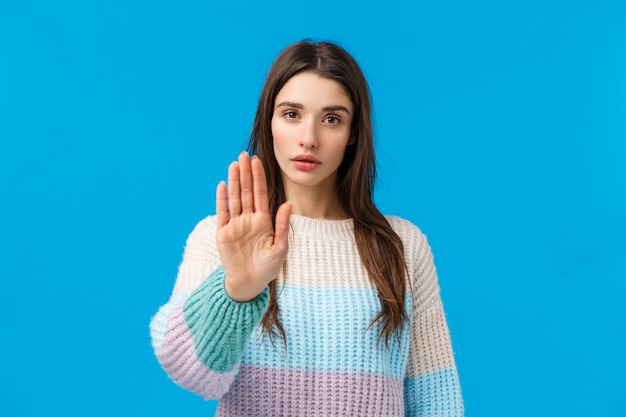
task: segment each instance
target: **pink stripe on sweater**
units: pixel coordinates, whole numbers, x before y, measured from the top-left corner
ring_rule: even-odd
[[[216,417],[238,416],[247,417],[270,416],[341,416],[352,417],[375,416],[385,417],[404,416],[404,402],[403,381],[389,376],[358,373],[303,370],[291,370],[263,368],[242,365],[238,375],[230,390],[220,401]]]
[[[174,381],[181,386],[208,399],[218,399],[228,390],[237,372],[236,368],[230,372],[222,374],[213,371],[200,362],[196,353],[193,337],[184,317],[183,308],[184,302],[178,305],[172,312],[168,320],[164,333],[163,340],[156,354],[160,363]]]

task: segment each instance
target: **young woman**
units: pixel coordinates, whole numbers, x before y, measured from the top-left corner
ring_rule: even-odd
[[[220,399],[217,416],[463,416],[463,403],[431,252],[425,236],[407,220],[381,215],[372,200],[375,172],[369,89],[356,61],[344,50],[334,44],[302,41],[285,48],[269,71],[259,102],[248,153],[243,153],[228,167],[228,184],[219,183],[216,194],[216,214],[201,221],[189,236],[172,296],[151,321],[152,342],[159,362],[175,382],[207,399]]]

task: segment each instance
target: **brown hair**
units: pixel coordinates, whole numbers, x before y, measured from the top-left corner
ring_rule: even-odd
[[[404,306],[406,268],[402,241],[373,202],[373,188],[376,174],[369,87],[357,63],[343,48],[329,42],[314,42],[306,40],[291,45],[284,49],[274,62],[268,74],[260,97],[248,147],[251,154],[256,154],[263,163],[267,177],[270,211],[274,219],[278,208],[286,200],[280,169],[274,155],[271,125],[275,99],[282,87],[296,74],[309,71],[338,82],[345,88],[354,106],[354,114],[351,129],[351,145],[347,147],[344,158],[338,170],[337,185],[340,202],[347,214],[353,218],[356,244],[362,261],[382,303],[381,311],[373,318],[370,326],[379,321],[383,324],[378,340],[384,336],[386,344],[394,333],[399,337],[404,320],[409,318]],[[275,334],[274,326],[285,340],[284,330],[278,319],[278,307],[275,280],[270,283],[270,302],[261,322],[268,335]]]

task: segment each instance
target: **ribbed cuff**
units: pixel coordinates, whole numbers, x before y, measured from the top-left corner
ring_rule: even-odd
[[[254,299],[247,302],[238,302],[231,299],[226,292],[224,286],[225,270],[220,266],[194,291],[190,295],[183,308],[184,316],[193,336],[196,353],[200,361],[213,371],[220,372],[230,372],[239,362],[248,339],[259,322],[268,305],[269,299],[269,289],[267,288]]]

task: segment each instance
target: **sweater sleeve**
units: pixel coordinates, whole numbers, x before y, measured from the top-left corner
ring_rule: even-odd
[[[218,399],[227,392],[235,377],[246,344],[267,306],[269,297],[267,289],[253,300],[243,303],[230,299],[224,288],[225,273],[220,263],[215,244],[215,219],[210,217],[199,223],[189,237],[172,296],[167,304],[161,307],[153,318],[150,325],[152,344],[159,362],[174,382],[206,399]]]
[[[409,353],[404,392],[406,417],[463,417],[464,409],[459,380],[453,354],[449,332],[443,308],[435,265],[430,247],[424,234],[416,227],[407,221],[401,220],[405,225],[397,227],[403,229],[405,250],[411,283],[412,305]]]

